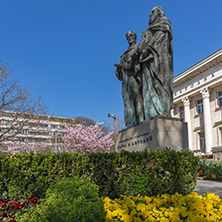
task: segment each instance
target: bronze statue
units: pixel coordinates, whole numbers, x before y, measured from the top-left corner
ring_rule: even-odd
[[[129,31],[126,35],[127,40],[129,44],[128,48],[121,57],[119,64],[114,64],[116,67],[116,75],[119,80],[122,81],[122,92],[124,104],[124,113],[125,123],[127,128],[136,125],[144,120],[143,107],[143,102],[141,94],[141,80],[140,65],[135,51],[136,41],[136,33],[133,31]]]
[[[151,12],[149,22],[149,27],[142,34],[142,39],[140,43],[136,44],[136,32],[131,31],[126,34],[127,39],[129,43],[129,47],[121,57],[120,64],[115,64],[116,68],[116,77],[122,82],[122,90],[124,105],[124,115],[126,126],[127,128],[138,124],[144,120],[148,120],[156,116],[162,116],[171,117],[171,110],[173,106],[173,56],[172,37],[171,24],[160,7],[154,7]]]
[[[149,26],[145,32],[143,32],[141,41],[138,45],[137,52],[139,56],[139,60],[142,65],[142,94],[144,107],[144,111],[145,119],[149,119],[156,116],[164,116],[171,117],[171,112],[170,112],[173,107],[173,85],[172,87],[173,79],[173,55],[172,36],[171,25],[170,21],[166,18],[164,13],[160,7],[154,7],[152,10],[150,15]]]

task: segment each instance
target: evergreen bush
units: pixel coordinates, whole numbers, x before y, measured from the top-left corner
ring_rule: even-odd
[[[58,180],[56,184],[52,185],[47,189],[46,194],[45,200],[34,211],[30,210],[30,212],[24,214],[22,219],[19,221],[26,222],[52,221],[55,222],[93,222],[100,222],[105,221],[105,212],[103,206],[103,199],[99,198],[98,191],[98,186],[97,186],[89,181],[89,178],[85,177],[80,179],[77,177],[70,178],[63,178]]]

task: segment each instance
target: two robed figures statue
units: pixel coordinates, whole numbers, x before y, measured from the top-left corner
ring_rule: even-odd
[[[171,24],[160,7],[154,7],[151,12],[148,27],[142,34],[142,38],[140,42],[136,44],[137,35],[134,31],[130,31],[126,34],[126,38],[129,44],[128,48],[121,57],[119,64],[115,64],[116,68],[116,75],[119,80],[122,81],[122,92],[124,104],[124,115],[126,127],[127,128],[137,125],[143,121],[148,120],[154,117],[159,116],[171,117],[171,110],[173,107],[173,56],[172,35]]]

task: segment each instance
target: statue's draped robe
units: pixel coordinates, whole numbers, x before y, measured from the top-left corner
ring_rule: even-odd
[[[128,48],[121,57],[120,61],[121,69],[122,70],[118,69],[117,68],[116,75],[121,82],[122,80],[122,91],[124,106],[124,114],[125,124],[127,128],[130,127],[134,126],[138,124],[144,120],[143,103],[141,93],[141,77],[139,71],[140,73],[140,65],[138,61],[133,60],[131,56],[135,51],[135,46],[137,45],[133,45]]]
[[[172,36],[171,25],[169,20],[164,16],[159,18],[150,25],[144,33],[143,31],[142,39],[138,46],[140,53],[140,59],[139,59],[142,64],[142,94],[144,106],[144,111],[145,119],[149,119],[155,116],[164,116],[171,117],[171,112],[170,112],[173,107],[173,88],[172,84],[173,78],[173,57]]]

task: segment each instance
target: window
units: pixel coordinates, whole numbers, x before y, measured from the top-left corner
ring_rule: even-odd
[[[198,100],[197,103],[197,113],[199,114],[203,113],[203,100],[201,99],[202,100]]]
[[[6,132],[10,129],[5,128],[0,130],[3,132]]]
[[[13,121],[5,120],[1,120],[1,124],[11,124],[12,122]]]
[[[47,126],[46,124],[40,124],[39,127],[44,128],[48,127]]]
[[[218,106],[221,107],[222,107],[222,91],[218,93]]]
[[[204,133],[199,133],[200,144],[200,148],[201,150],[204,149],[205,151],[205,137]]]
[[[179,107],[179,117],[182,119],[184,119],[184,107],[182,106],[183,107]]]
[[[20,133],[23,134],[28,134],[28,130],[21,130]]]
[[[5,113],[4,116],[9,117],[11,117],[11,114],[7,113]]]
[[[51,128],[58,128],[58,126],[56,125],[51,125]]]
[[[17,141],[18,140],[23,142],[26,141],[26,138],[22,137],[17,137]]]
[[[51,135],[55,136],[56,135],[59,133],[56,131],[51,131]]]
[[[63,136],[67,135],[67,133],[65,132],[60,132],[60,135]]]

